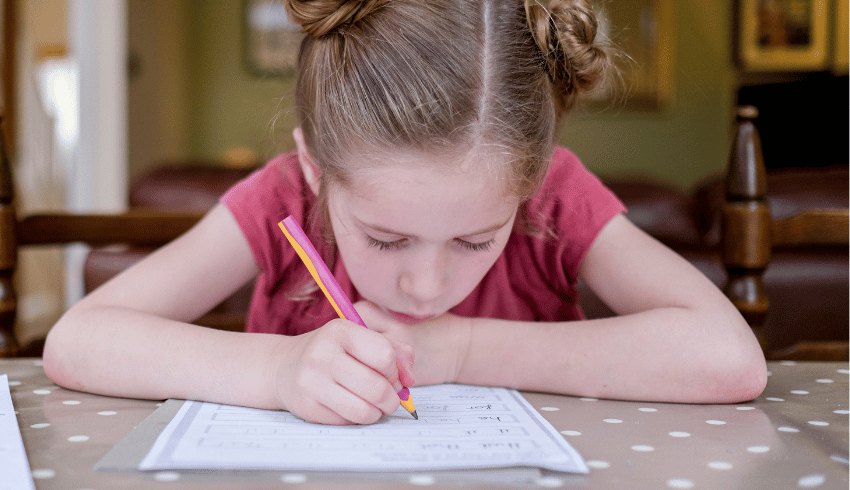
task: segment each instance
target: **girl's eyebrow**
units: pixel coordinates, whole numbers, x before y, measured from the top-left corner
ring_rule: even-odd
[[[511,215],[502,223],[492,225],[477,231],[467,234],[461,236],[465,237],[470,237],[484,234],[496,231],[504,227],[511,219],[514,215]],[[405,237],[410,237],[413,236],[393,230],[377,225],[358,220],[364,226],[378,232]]]

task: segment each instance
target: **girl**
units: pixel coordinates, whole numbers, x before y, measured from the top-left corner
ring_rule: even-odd
[[[195,228],[97,290],[69,310],[50,332],[44,355],[44,369],[56,383],[69,388],[116,396],[192,399],[291,411],[309,421],[329,424],[372,423],[398,409],[397,391],[404,385],[458,382],[595,397],[693,403],[737,402],[758,397],[766,383],[765,360],[751,330],[723,294],[686,261],[636,228],[623,215],[623,206],[567,149],[553,147],[558,122],[580,92],[593,88],[610,64],[604,47],[595,42],[597,22],[584,0],[520,1],[512,0],[306,0],[286,2],[290,15],[307,33],[300,52],[295,93],[300,127],[293,132],[297,151],[281,156],[230,190]],[[370,329],[337,318],[276,225],[290,214],[305,227]],[[189,324],[255,276],[256,285],[245,333],[217,331]],[[583,279],[619,316],[586,321],[577,303],[576,280]]]

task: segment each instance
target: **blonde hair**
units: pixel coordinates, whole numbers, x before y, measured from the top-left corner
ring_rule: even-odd
[[[425,151],[449,151],[479,143],[490,145],[506,156],[508,191],[521,199],[531,196],[545,176],[561,116],[570,109],[579,93],[594,89],[611,63],[604,45],[596,41],[597,20],[586,0],[521,1],[513,0],[290,0],[285,3],[291,20],[301,25],[306,35],[300,49],[294,101],[307,147],[322,172],[323,183],[330,179],[344,185],[350,180],[345,158],[353,152],[394,149]]]

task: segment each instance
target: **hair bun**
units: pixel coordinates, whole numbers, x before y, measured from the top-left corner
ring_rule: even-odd
[[[356,22],[388,2],[387,0],[286,0],[286,8],[291,21],[301,25],[305,33],[313,37],[321,37],[338,29]]]
[[[546,70],[553,83],[555,91],[562,97],[562,109],[568,109],[579,92],[591,91],[603,78],[611,62],[605,45],[597,42],[598,21],[590,5],[584,0],[550,0],[547,7],[539,0],[525,0],[525,6],[528,23],[534,39],[544,58]]]

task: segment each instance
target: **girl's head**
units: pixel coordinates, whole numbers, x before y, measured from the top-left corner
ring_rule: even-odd
[[[316,0],[286,2],[291,18],[302,25],[306,33],[299,56],[295,98],[301,125],[294,133],[307,178],[319,196],[319,210],[332,225],[334,238],[352,281],[364,297],[392,311],[426,316],[443,313],[463,300],[492,266],[507,242],[521,201],[533,194],[545,176],[560,116],[571,107],[577,94],[596,85],[609,61],[602,46],[595,44],[596,20],[584,0],[540,2],[513,0]]]
[[[295,101],[304,141],[325,182],[348,184],[353,168],[346,162],[351,154],[384,154],[398,149],[438,154],[455,153],[484,146],[504,157],[497,162],[506,193],[521,199],[532,194],[546,172],[559,117],[571,107],[578,93],[596,86],[609,62],[603,47],[595,42],[597,21],[585,0],[536,1],[506,0],[310,0],[286,2],[291,19],[302,25],[306,34],[299,57]],[[436,165],[453,163],[435,160]]]

